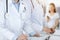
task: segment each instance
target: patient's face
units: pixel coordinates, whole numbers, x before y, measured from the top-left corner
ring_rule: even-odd
[[[53,11],[54,13],[54,6],[52,5],[50,5],[49,9],[51,13]]]

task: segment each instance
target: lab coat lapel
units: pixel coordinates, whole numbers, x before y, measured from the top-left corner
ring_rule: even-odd
[[[20,2],[19,11],[17,10],[13,4],[12,5],[13,12],[15,9],[15,13],[18,15],[22,14],[24,10],[24,5],[25,4],[21,3]]]
[[[14,4],[12,4],[12,6],[11,10],[9,10],[11,14],[12,11],[12,15],[15,16],[19,17],[20,16],[19,13]]]
[[[23,13],[24,9],[24,7],[23,3],[20,3],[19,12],[20,14]]]

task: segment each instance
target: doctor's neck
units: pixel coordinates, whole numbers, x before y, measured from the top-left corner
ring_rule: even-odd
[[[19,3],[20,0],[13,0],[14,3]]]

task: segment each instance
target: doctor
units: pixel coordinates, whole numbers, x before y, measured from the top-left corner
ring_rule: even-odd
[[[18,38],[18,40],[26,40],[27,39],[27,34],[29,35],[35,35],[35,32],[32,30],[32,28],[31,28],[31,20],[30,21],[31,13],[29,7],[27,6],[26,2],[24,2],[24,0],[12,0],[8,3],[8,13],[7,13],[8,15],[6,16],[6,27],[11,30],[12,33],[13,32],[16,36],[15,38]],[[27,34],[23,34],[22,31],[23,31],[28,34]],[[32,33],[33,31],[34,33]],[[31,33],[32,33],[32,34]]]
[[[0,15],[1,15],[1,20],[0,21],[1,24],[0,26],[2,25],[1,29],[0,29],[0,32],[7,40],[26,40],[27,39],[27,36],[32,35],[32,36],[36,36],[36,33],[34,32],[34,30],[32,30],[32,28],[31,28],[31,20],[30,20],[31,18],[30,17],[32,17],[30,16],[32,14],[30,13],[30,9],[28,9],[28,6],[26,5],[26,2],[23,1],[23,0],[10,0],[8,1],[8,13],[6,13],[6,15],[4,14],[4,12],[3,12],[4,10],[2,10],[0,11],[1,14]],[[6,18],[4,18],[6,16]],[[24,30],[24,33],[23,33]],[[6,36],[6,35],[8,35]],[[5,16],[4,15],[5,15]],[[3,39],[4,39],[4,38]]]

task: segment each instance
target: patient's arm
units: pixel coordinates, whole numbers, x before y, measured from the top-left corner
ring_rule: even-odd
[[[52,27],[51,29],[50,27],[51,33],[50,31],[51,34],[55,32],[55,30],[59,23],[59,19],[56,19],[55,23]]]
[[[56,19],[55,23],[52,27],[53,29],[57,29],[55,28],[57,27],[59,23],[59,19]]]
[[[53,28],[44,27],[43,30],[48,33],[52,33],[50,34],[54,33],[56,28],[59,23],[59,19],[56,19],[55,24],[51,27]]]

